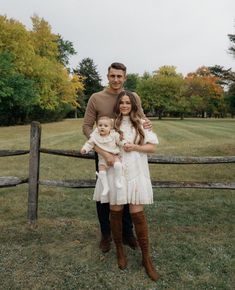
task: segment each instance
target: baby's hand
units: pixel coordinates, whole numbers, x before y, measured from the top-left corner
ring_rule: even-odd
[[[86,154],[86,150],[85,149],[81,149],[80,152],[82,154]]]

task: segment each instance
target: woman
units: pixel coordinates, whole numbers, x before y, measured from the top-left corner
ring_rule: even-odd
[[[144,204],[149,204],[153,203],[153,194],[148,165],[147,153],[153,153],[155,150],[155,146],[158,142],[157,136],[152,131],[144,130],[142,125],[143,121],[141,118],[141,110],[133,93],[129,91],[122,91],[118,96],[116,105],[114,111],[116,116],[115,123],[115,129],[122,134],[124,138],[127,142],[121,150],[121,158],[123,166],[123,188],[118,190],[113,187],[113,174],[110,168],[109,177],[109,186],[110,184],[109,200],[102,200],[100,193],[102,190],[98,182],[95,190],[94,199],[104,202],[110,202],[110,221],[113,238],[116,246],[118,265],[120,269],[125,269],[127,265],[127,261],[124,253],[122,239],[122,219],[123,205],[128,203],[133,225],[134,223],[136,235],[142,252],[142,263],[145,268],[147,273],[152,280],[157,281],[159,277],[153,265],[150,257],[149,248],[148,231],[147,222],[144,213]]]

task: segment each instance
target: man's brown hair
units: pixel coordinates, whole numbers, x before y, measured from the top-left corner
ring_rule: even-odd
[[[111,68],[124,71],[126,73],[127,68],[126,67],[124,64],[116,62],[113,63],[109,66],[108,71],[109,72]]]

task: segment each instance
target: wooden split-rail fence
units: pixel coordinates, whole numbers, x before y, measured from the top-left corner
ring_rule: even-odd
[[[95,157],[94,153],[90,153],[83,155],[77,150],[57,150],[42,148],[40,147],[41,139],[41,127],[40,123],[35,121],[31,123],[30,142],[30,150],[0,150],[0,157],[13,156],[18,155],[29,154],[29,173],[28,177],[0,176],[0,188],[14,186],[25,183],[28,183],[28,221],[33,225],[37,220],[38,214],[38,193],[39,185],[56,186],[75,188],[95,188],[96,180],[39,180],[40,162],[40,153],[58,155],[89,159],[94,159]],[[225,157],[221,156],[217,157],[193,157],[171,156],[148,156],[148,163],[159,164],[210,164],[231,163],[235,163],[235,156],[229,156]],[[173,181],[152,181],[153,188],[188,188],[211,189],[235,189],[235,182],[193,182],[183,181],[179,182]]]

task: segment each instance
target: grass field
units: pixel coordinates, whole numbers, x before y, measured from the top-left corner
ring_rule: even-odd
[[[114,245],[109,253],[103,254],[98,250],[99,232],[95,204],[92,200],[93,189],[82,190],[40,186],[39,196],[38,225],[37,229],[29,229],[27,222],[27,185],[20,185],[16,187],[0,189],[0,289],[66,289],[187,289],[234,289],[234,190],[159,189],[154,191],[155,204],[146,207],[146,213],[149,223],[152,257],[161,278],[157,283],[150,281],[140,264],[141,258],[140,252],[125,248],[128,260],[128,268],[124,271],[117,269]],[[235,120],[201,120],[187,119],[182,121],[172,120],[153,121],[154,130],[158,135],[160,142],[156,154],[163,155],[200,156],[227,156],[235,155]],[[151,165],[151,177],[157,180],[234,181],[235,171],[235,164],[215,165]],[[40,179],[59,179],[94,178],[94,161],[41,154]],[[81,132],[82,119],[78,119],[42,125],[42,148],[79,149],[85,140]],[[30,126],[16,126],[14,127],[0,127],[0,149],[28,149]],[[28,176],[28,156],[0,157],[0,176]]]

